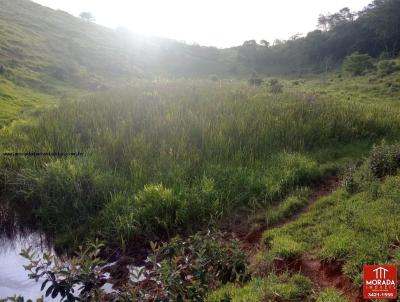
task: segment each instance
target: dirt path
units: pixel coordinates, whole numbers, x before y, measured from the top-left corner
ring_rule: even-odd
[[[260,243],[262,235],[265,230],[283,226],[295,220],[304,213],[308,212],[314,203],[320,198],[328,195],[336,191],[340,183],[338,177],[330,177],[323,180],[314,187],[306,205],[294,215],[287,219],[275,225],[267,225],[263,220],[263,216],[260,220],[250,215],[246,215],[246,213],[241,213],[231,220],[228,225],[224,228],[227,231],[233,232],[241,242],[245,251],[250,256],[254,255],[260,248]]]
[[[343,275],[341,263],[325,263],[306,253],[299,259],[290,263],[285,263],[278,265],[295,272],[299,272],[310,278],[317,288],[321,289],[330,288],[334,288],[340,292],[351,301],[356,302],[364,301],[362,298],[360,289],[354,286],[350,279]],[[330,177],[325,179],[313,188],[313,192],[309,198],[306,206],[290,218],[278,224],[271,226],[261,223],[251,225],[251,221],[247,220],[243,223],[243,215],[240,223],[233,222],[235,226],[239,225],[242,227],[236,227],[234,231],[236,235],[242,243],[242,247],[251,259],[261,248],[260,242],[264,231],[271,228],[281,227],[297,219],[303,214],[309,211],[316,201],[322,197],[326,196],[336,191],[340,184],[339,178],[335,177]]]
[[[358,302],[365,301],[362,296],[362,290],[353,284],[353,282],[343,274],[342,269],[342,263],[335,262],[333,263],[325,263],[306,254],[301,257],[297,264],[295,270],[310,278],[315,285],[320,289],[333,288],[342,293],[342,295],[349,299],[350,301],[354,302]]]

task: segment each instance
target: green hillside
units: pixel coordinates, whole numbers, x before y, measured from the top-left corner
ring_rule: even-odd
[[[217,62],[225,60],[216,48],[186,45],[172,40],[145,37],[137,35],[122,29],[113,30],[79,19],[61,11],[55,11],[26,0],[0,0],[0,36],[2,55],[0,59],[0,64],[12,70],[12,75],[18,81],[39,89],[49,89],[47,82],[59,81],[85,88],[96,88],[102,84],[101,79],[111,79],[129,77],[137,77],[165,74],[179,75],[192,74],[209,74],[218,70],[219,66],[215,66]]]
[[[188,45],[170,40],[140,36],[123,29],[112,30],[80,19],[61,11],[56,11],[42,6],[28,0],[0,0],[0,101],[2,105],[0,112],[0,125],[5,124],[27,110],[52,102],[63,95],[81,93],[86,90],[104,90],[139,78],[197,76],[206,76],[213,73],[223,73],[228,70],[227,57],[215,48]],[[38,96],[43,100],[43,104],[37,102]]]

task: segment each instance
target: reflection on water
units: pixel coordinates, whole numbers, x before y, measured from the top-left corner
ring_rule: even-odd
[[[42,296],[40,289],[41,284],[29,279],[27,273],[23,267],[28,261],[19,255],[22,249],[32,246],[38,254],[51,250],[50,246],[44,235],[25,226],[24,227],[15,211],[10,209],[9,204],[4,201],[0,203],[0,298],[6,298],[17,294],[34,301]],[[54,301],[51,299],[47,298],[43,301]]]
[[[30,224],[23,220],[19,212],[9,206],[9,204],[0,198],[0,299],[19,295],[27,299],[35,300],[44,296],[40,289],[42,281],[36,282],[28,278],[28,272],[22,267],[30,262],[18,254],[23,250],[29,247],[41,258],[42,253],[54,253],[51,245],[44,234],[29,226]],[[126,264],[118,264],[118,262],[106,264],[102,269],[106,272],[108,268],[114,267],[124,270],[124,265],[132,275],[130,277],[132,282],[143,281],[143,276],[136,278],[139,272],[145,268]],[[104,277],[107,281],[103,287],[106,293],[113,293],[113,284],[120,279],[113,280],[107,272]],[[54,301],[59,301],[60,297],[54,299],[48,298],[44,298],[45,302]],[[75,293],[80,293],[77,286]]]

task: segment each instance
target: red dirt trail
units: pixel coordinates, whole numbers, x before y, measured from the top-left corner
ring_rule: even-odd
[[[342,293],[342,295],[354,302],[359,302],[363,301],[361,289],[353,285],[352,281],[343,274],[342,269],[342,264],[337,262],[330,263],[326,263],[312,257],[311,255],[305,254],[300,259],[296,259],[283,263],[278,260],[275,263],[278,270],[288,270],[294,272],[299,272],[310,278],[315,285],[320,289],[333,288]],[[243,217],[238,217],[238,221],[233,221],[234,228],[234,232],[241,242],[243,248],[251,259],[261,248],[260,243],[262,237],[262,233],[266,230],[275,227],[280,227],[289,223],[295,220],[301,215],[309,211],[315,202],[322,197],[326,196],[336,191],[340,184],[339,177],[330,177],[325,179],[315,186],[306,206],[292,217],[279,224],[271,226],[264,224],[258,224],[253,228],[250,221],[243,222]]]

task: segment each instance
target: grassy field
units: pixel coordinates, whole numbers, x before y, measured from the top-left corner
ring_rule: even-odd
[[[9,81],[0,77],[0,101],[1,105],[0,116],[0,127],[4,127],[12,122],[12,121],[23,118],[27,118],[38,112],[50,107],[55,104],[56,99],[54,96],[38,92],[25,87],[20,87]]]
[[[100,237],[113,245],[120,246],[140,237],[149,239],[168,238],[178,233],[190,233],[201,227],[213,225],[222,217],[240,208],[255,204],[267,206],[300,186],[310,185],[328,173],[334,173],[348,161],[367,152],[362,149],[383,138],[393,140],[400,129],[399,110],[377,104],[328,98],[320,98],[289,89],[281,94],[272,94],[267,86],[251,87],[245,83],[225,81],[222,85],[208,81],[161,81],[157,82],[138,82],[127,88],[89,96],[80,101],[64,100],[58,107],[39,116],[35,120],[16,123],[1,131],[2,152],[83,152],[81,157],[1,157],[3,188],[33,210],[41,226],[56,237],[60,245],[74,246],[73,242],[87,238]],[[288,210],[282,207],[282,216]]]
[[[69,255],[59,262],[46,255],[41,263],[28,249],[23,254],[30,262],[31,279],[47,276],[48,293],[66,296],[78,284],[83,285],[83,301],[105,301],[103,265],[114,256],[110,271],[126,273],[132,257],[149,258],[141,282],[116,280],[125,286],[114,293],[113,301],[143,301],[240,302],[271,301],[346,302],[362,285],[362,264],[400,264],[400,173],[400,58],[395,58],[398,40],[389,20],[396,22],[396,0],[377,1],[357,17],[343,10],[337,15],[347,20],[324,31],[316,31],[268,47],[249,39],[243,46],[221,49],[138,35],[121,28],[113,30],[25,0],[0,0],[0,202],[6,201],[39,230],[45,232],[57,251]],[[333,267],[341,282],[335,282],[323,275],[325,267]],[[270,76],[275,71],[292,71],[274,78]],[[349,53],[359,48],[371,54]],[[341,285],[350,283],[350,295]],[[313,269],[298,269],[308,264]]]
[[[331,74],[328,80],[307,79],[283,80],[283,92],[273,92],[267,80],[260,86],[253,86],[244,81],[179,80],[135,81],[127,86],[94,93],[71,90],[62,98],[33,92],[29,88],[21,89],[7,80],[2,82],[13,101],[3,107],[4,125],[0,130],[1,151],[0,164],[0,178],[3,192],[33,216],[40,228],[47,232],[60,250],[71,251],[84,241],[101,240],[111,247],[126,251],[136,242],[168,240],[177,235],[187,236],[198,231],[216,227],[244,209],[253,211],[258,223],[270,226],[278,225],[301,211],[308,202],[314,186],[321,180],[338,174],[344,184],[337,192],[318,200],[310,210],[290,223],[267,231],[263,235],[261,252],[255,257],[260,268],[267,268],[267,273],[250,270],[254,277],[247,283],[229,283],[208,294],[209,301],[329,301],[346,301],[342,294],[332,289],[320,290],[308,277],[297,274],[281,274],[274,270],[275,259],[292,260],[305,256],[330,263],[342,263],[343,274],[359,286],[362,263],[398,263],[399,259],[396,218],[399,212],[397,191],[398,147],[389,145],[396,142],[400,127],[400,109],[396,101],[399,94],[396,90],[385,91],[386,83],[397,79],[399,72],[383,78],[377,83],[369,82],[370,75],[343,79]],[[10,156],[3,153],[36,152],[79,153],[79,156]],[[357,98],[343,97],[355,91],[360,90]]]

